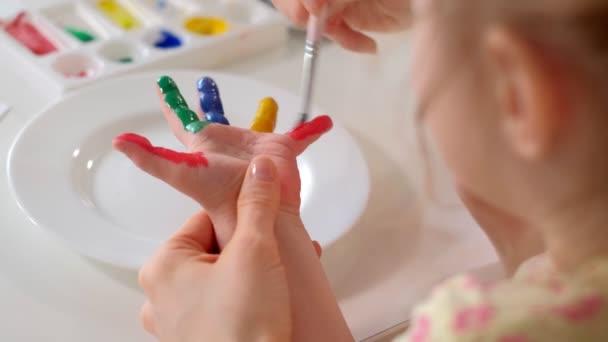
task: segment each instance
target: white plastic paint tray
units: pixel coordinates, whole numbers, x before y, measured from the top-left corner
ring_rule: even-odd
[[[264,3],[254,0],[113,0],[129,12],[137,20],[138,26],[128,30],[118,24],[99,7],[101,0],[79,0],[28,12],[27,19],[57,47],[57,51],[38,56],[3,29],[0,30],[0,48],[3,54],[9,55],[28,81],[48,84],[47,89],[61,93],[109,77],[154,67],[208,68],[247,58],[254,54],[271,48],[284,42],[287,36],[287,22],[275,11]],[[186,22],[194,18],[221,18],[227,23],[228,28],[224,33],[212,35],[195,33],[185,27]],[[181,40],[181,46],[172,48],[160,48],[155,46],[161,31],[167,31]],[[67,32],[67,28],[76,28],[92,35],[95,39],[86,43]],[[3,18],[5,24],[13,18]]]

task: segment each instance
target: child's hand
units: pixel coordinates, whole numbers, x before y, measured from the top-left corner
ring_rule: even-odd
[[[243,205],[253,205],[264,198],[249,197],[241,201],[237,210],[237,200],[243,179],[249,164],[256,156],[265,155],[274,163],[280,184],[281,199],[276,217],[276,238],[280,246],[280,259],[284,267],[291,299],[292,341],[326,340],[337,341],[353,341],[318,258],[320,247],[312,248],[310,239],[299,217],[300,197],[300,180],[295,157],[332,127],[329,117],[320,117],[295,129],[287,135],[264,133],[200,121],[201,114],[197,115],[186,108],[180,108],[181,99],[173,92],[165,92],[162,100],[169,100],[170,109],[163,101],[163,111],[176,136],[193,153],[180,153],[152,146],[145,138],[128,134],[115,138],[114,146],[127,155],[136,165],[194,199],[204,206],[213,222],[218,249],[224,251],[224,247],[243,251],[250,247],[245,244],[228,244],[234,230],[247,222],[241,222],[237,212]],[[221,107],[202,100],[202,108],[211,111],[205,116],[221,120],[214,112]],[[160,252],[150,265],[165,264],[165,260],[174,260],[170,254]],[[255,129],[266,129],[273,126],[264,124],[263,120],[256,120]],[[176,297],[181,288],[167,288],[168,297]],[[269,215],[263,208],[259,208],[256,215],[260,217]],[[222,278],[215,284],[232,283],[231,279]],[[196,272],[196,267],[183,268],[185,273]],[[255,119],[264,119],[269,117],[258,112]],[[203,276],[224,275],[218,271]],[[189,259],[179,259],[178,263],[187,263]],[[166,272],[172,269],[168,266]]]
[[[212,222],[205,212],[201,212],[188,221],[182,229],[162,247],[140,272],[140,283],[149,299],[141,310],[145,329],[163,341],[292,341],[292,318],[290,310],[290,297],[284,265],[280,256],[275,230],[280,201],[280,184],[277,178],[277,171],[269,158],[257,157],[247,171],[238,197],[237,224],[233,239],[219,255],[212,252],[217,249]]]
[[[273,0],[274,5],[296,25],[302,27],[306,26],[309,15],[320,16],[323,6],[329,6],[330,16],[325,28],[325,34],[346,49],[358,52],[376,52],[376,43],[372,38],[366,35],[361,31],[388,32],[405,29],[410,21],[410,0],[339,0],[335,1],[323,0]]]
[[[127,134],[117,137],[114,141],[114,147],[128,156],[139,168],[160,179],[197,201],[207,210],[216,228],[217,239],[220,247],[225,246],[229,239],[236,224],[236,201],[242,180],[248,165],[255,156],[262,155],[270,156],[277,168],[281,186],[281,202],[280,211],[299,217],[301,183],[297,166],[296,157],[323,134],[331,128],[331,120],[327,117],[320,117],[288,134],[261,133],[250,130],[218,124],[210,124],[194,134],[184,129],[184,124],[178,117],[174,110],[168,107],[161,94],[161,105],[166,119],[175,135],[190,152],[182,154],[153,146],[145,138],[132,134]],[[306,128],[318,128],[311,132]],[[174,160],[183,161],[179,163]]]

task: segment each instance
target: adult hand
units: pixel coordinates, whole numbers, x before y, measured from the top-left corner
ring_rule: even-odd
[[[327,340],[336,341],[352,341],[352,338],[318,258],[320,251],[318,244],[311,248],[310,238],[300,218],[299,212],[300,198],[300,180],[296,161],[296,157],[331,127],[331,120],[327,117],[321,117],[303,125],[288,134],[259,133],[244,129],[216,124],[211,124],[197,133],[184,131],[177,114],[163,102],[162,106],[165,116],[177,137],[190,153],[181,153],[153,146],[145,138],[134,135],[123,135],[115,139],[114,146],[129,157],[135,164],[148,173],[162,180],[200,203],[208,213],[213,223],[219,250],[227,246],[237,225],[238,218],[236,205],[244,175],[251,160],[264,154],[274,163],[280,183],[281,193],[277,223],[276,236],[289,287],[292,310],[293,341]]]
[[[165,102],[159,92],[163,113],[174,134],[189,152],[181,153],[154,146],[145,138],[134,134],[125,134],[114,139],[114,147],[123,153],[144,171],[170,185],[198,202],[210,215],[216,229],[217,238],[220,248],[224,247],[232,235],[236,222],[236,201],[243,177],[249,164],[254,157],[260,155],[268,155],[276,166],[282,186],[280,211],[299,216],[301,185],[296,157],[331,128],[333,122],[327,117],[321,117],[303,125],[301,131],[294,131],[289,134],[261,133],[246,129],[218,124],[210,124],[199,132],[192,133],[185,130],[177,115]],[[325,124],[325,128],[305,135],[306,128],[318,125],[322,120]],[[167,153],[192,162],[179,162],[166,158]],[[205,118],[204,113],[199,112],[198,117]]]
[[[327,0],[273,0],[275,7],[284,14],[296,25],[304,28],[310,15],[320,16],[324,7],[328,6],[329,17],[325,29],[325,34],[346,49],[357,52],[374,53],[377,49],[375,40],[362,32],[366,31],[375,32],[392,32],[406,29],[410,22],[410,0],[337,0],[333,1]]]
[[[275,232],[280,200],[280,185],[275,167],[268,157],[259,157],[254,159],[246,173],[238,200],[237,224],[234,236],[221,254],[213,254],[217,249],[212,222],[205,212],[201,212],[188,221],[182,229],[165,244],[140,272],[140,283],[148,298],[142,309],[142,319],[147,330],[162,341],[196,342],[201,341],[290,341],[292,337],[292,319],[290,309],[290,298],[284,265],[281,259]]]

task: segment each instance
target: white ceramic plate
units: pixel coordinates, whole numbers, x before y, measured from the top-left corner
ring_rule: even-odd
[[[8,167],[9,182],[20,206],[34,223],[53,232],[82,254],[121,267],[138,268],[171,233],[199,209],[198,204],[156,179],[140,171],[125,157],[111,148],[112,137],[124,132],[135,132],[146,136],[156,145],[182,150],[163,119],[156,96],[155,82],[160,73],[136,74],[86,88],[58,102],[32,120],[19,135],[10,151]],[[369,191],[368,168],[356,144],[341,124],[337,123],[333,130],[305,152],[298,160],[302,179],[302,216],[310,235],[324,245],[328,245],[349,230],[365,208]],[[286,91],[236,76],[204,71],[167,71],[177,82],[191,106],[197,105],[196,80],[205,74],[218,81],[227,115],[233,125],[247,128],[261,97],[273,96],[281,106],[277,132],[287,132],[295,120],[299,102],[297,97]]]

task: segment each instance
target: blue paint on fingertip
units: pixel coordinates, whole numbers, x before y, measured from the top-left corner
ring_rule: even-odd
[[[209,77],[204,77],[198,80],[197,84],[198,90],[203,93],[210,94],[210,93],[219,94],[219,89],[216,82],[211,78]]]
[[[205,115],[207,121],[220,124],[226,125],[230,125],[229,121],[228,120],[225,116],[215,112],[207,112]]]
[[[220,95],[219,89],[216,82],[212,78],[208,77],[202,77],[197,83],[197,87],[199,91],[200,95],[200,106],[202,111],[206,113],[211,112],[217,113],[223,115],[225,114],[222,103]]]
[[[213,112],[218,114],[225,115],[221,99],[218,95],[213,95],[209,94],[209,95],[204,94],[200,96],[200,106],[202,111],[206,113],[209,112]]]

